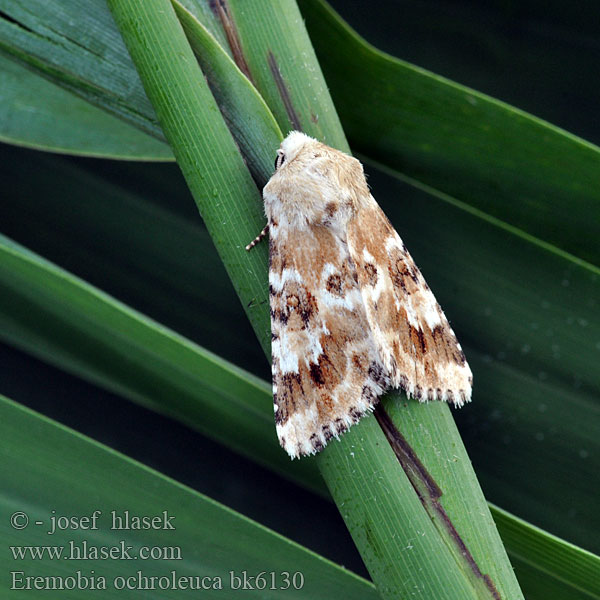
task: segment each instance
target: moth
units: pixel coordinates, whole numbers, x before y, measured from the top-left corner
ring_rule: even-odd
[[[302,133],[293,130],[277,150],[275,172],[262,191],[267,224],[258,237],[245,248],[249,250],[269,233],[269,285],[272,340],[272,368],[275,421],[279,442],[292,458],[314,454],[375,408],[380,396],[389,388],[400,388],[419,401],[444,400],[458,407],[471,400],[472,374],[463,352],[443,312],[396,231],[370,193],[361,162]]]

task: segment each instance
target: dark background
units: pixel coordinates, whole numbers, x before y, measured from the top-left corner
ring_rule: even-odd
[[[502,100],[565,129],[595,144],[600,143],[600,119],[598,113],[600,102],[600,8],[596,2],[524,1],[499,0],[465,1],[399,1],[385,0],[374,3],[351,0],[331,0],[330,4],[363,37],[377,47],[397,57]]]

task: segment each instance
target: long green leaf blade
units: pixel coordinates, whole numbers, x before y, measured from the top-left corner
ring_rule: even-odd
[[[140,310],[150,317],[236,363],[262,374],[266,373],[268,363],[256,349],[255,338],[207,232],[200,220],[176,164],[144,165],[73,160],[45,153],[38,153],[1,145],[0,150],[0,176],[7,191],[7,201],[0,204],[0,221],[3,233],[90,283]],[[224,330],[232,333],[223,337]]]
[[[269,465],[279,464],[280,473],[293,473],[311,487],[315,471],[308,462],[291,465],[278,450],[270,412],[264,402],[268,395],[268,385],[134,311],[0,235],[0,320],[3,339],[106,388],[161,412],[178,418],[218,440],[227,439],[230,446],[262,462],[269,456]]]
[[[520,584],[526,592],[527,598],[567,598],[577,600],[588,600],[600,598],[600,557],[588,552],[537,528],[496,507],[491,507],[494,518],[503,539],[510,551],[511,559],[517,571]]]
[[[41,76],[51,80],[65,89],[120,118],[164,142],[164,137],[157,123],[153,109],[145,95],[136,71],[128,57],[127,52],[104,2],[81,3],[77,0],[32,0],[25,4],[17,0],[2,0],[1,7],[3,15],[0,19],[0,49],[7,55],[20,62]]]
[[[47,151],[102,157],[142,160],[169,160],[173,157],[168,145],[144,133],[51,82],[4,55],[0,55],[0,141]],[[67,113],[70,119],[62,118]]]
[[[270,142],[275,139],[283,139],[282,133],[267,105],[248,78],[242,72],[225,50],[195,16],[183,7],[177,0],[173,0],[173,6],[205,74],[229,128],[240,147],[242,154],[247,157],[248,167],[257,181],[264,185],[270,176],[270,170],[260,158],[261,153],[256,150],[263,147],[267,154],[270,150]]]
[[[18,558],[4,563],[11,572],[4,575],[4,598],[22,598],[25,577],[71,577],[79,571],[89,580],[105,578],[106,590],[85,589],[83,584],[69,589],[53,588],[52,580],[41,584],[43,593],[58,589],[62,598],[76,599],[96,597],[99,593],[104,598],[180,598],[203,578],[206,588],[192,592],[208,598],[237,598],[241,593],[250,598],[331,598],[340,594],[345,598],[378,598],[372,584],[212,500],[85,437],[0,396],[0,416],[2,427],[0,458],[4,466],[0,505],[6,517],[0,525],[1,536],[10,547],[50,545],[64,548],[64,557],[74,548],[83,554],[85,544],[88,548],[86,560]],[[243,577],[243,571],[254,577],[262,572],[267,579],[266,589],[239,590],[230,573]],[[81,517],[92,517],[95,511],[101,512],[95,522],[87,521],[89,529],[70,527],[54,530],[52,518],[69,517],[86,526]],[[93,555],[93,547],[120,548],[120,544],[132,548],[117,555],[122,560],[111,560]],[[156,528],[135,528],[133,516],[159,516]],[[129,511],[131,529],[113,528],[112,510],[125,526],[125,511]],[[143,546],[162,553],[162,560],[141,560]],[[8,515],[23,514],[14,520],[20,525],[28,517],[30,525],[24,529],[11,527]],[[302,574],[296,578],[297,585],[285,587],[285,572]],[[130,578],[130,588],[124,593],[118,578]],[[185,588],[180,577],[201,579]],[[275,589],[271,589],[271,570],[274,574]],[[43,522],[43,528],[33,525],[36,520]]]

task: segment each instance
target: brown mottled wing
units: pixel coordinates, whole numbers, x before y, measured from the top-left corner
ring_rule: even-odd
[[[335,236],[328,227],[316,226],[304,229],[280,228],[270,224],[270,297],[272,332],[272,365],[276,429],[281,445],[293,457],[311,454],[323,448],[331,438],[341,434],[367,411],[372,409],[388,383],[373,342],[355,272],[346,243]]]
[[[446,400],[460,406],[471,398],[472,375],[462,350],[443,312],[400,238],[374,199],[370,196],[367,204],[349,221],[347,238],[349,251],[355,265],[368,320],[376,346],[393,386],[403,388],[408,395],[424,400]]]

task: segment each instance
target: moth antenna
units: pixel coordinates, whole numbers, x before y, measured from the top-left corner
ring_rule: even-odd
[[[265,238],[268,232],[269,228],[269,224],[267,223],[256,238],[245,247],[246,251],[249,251],[261,241]]]

